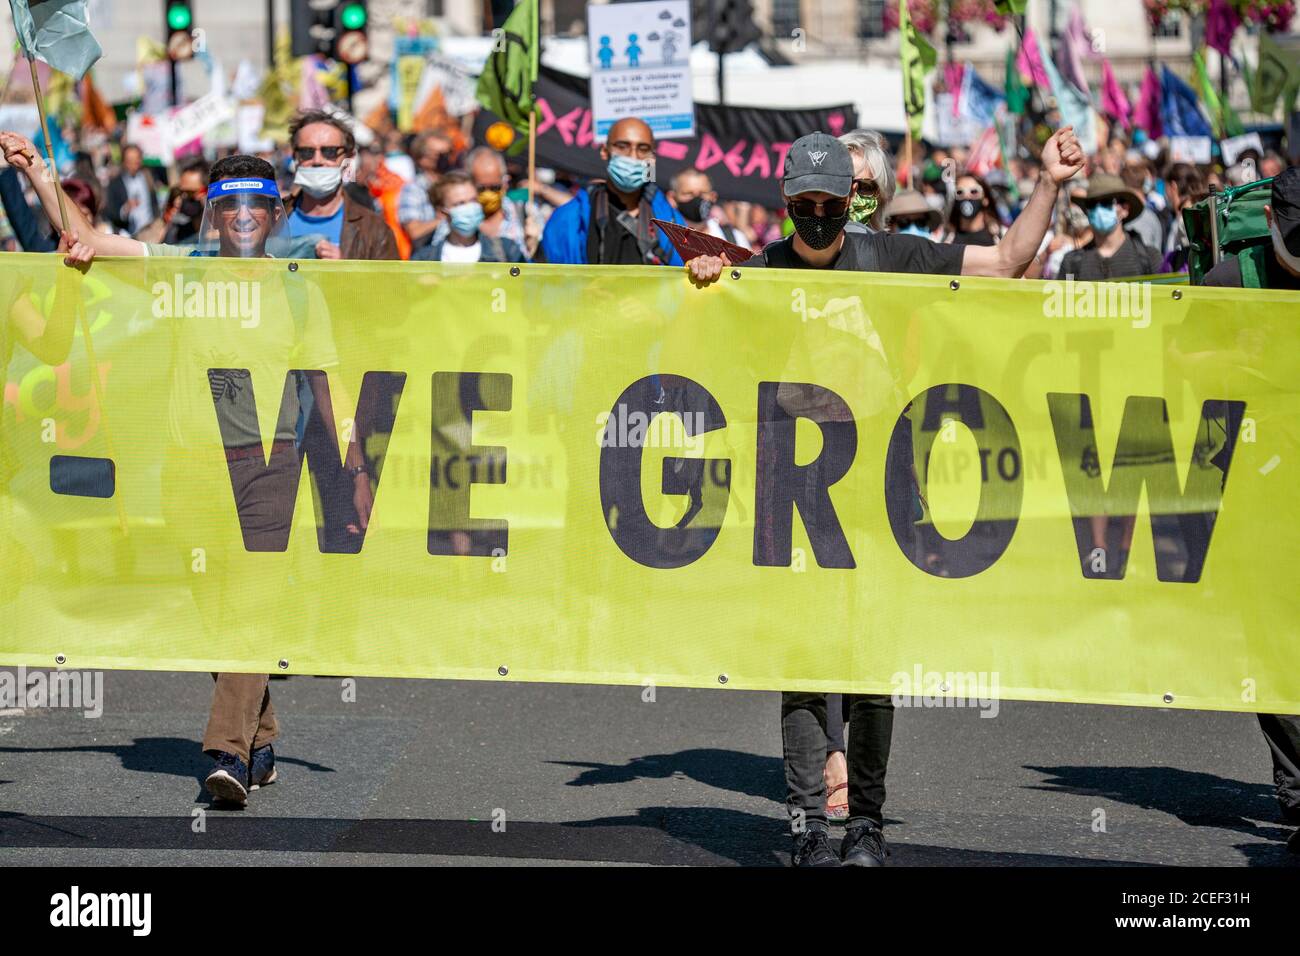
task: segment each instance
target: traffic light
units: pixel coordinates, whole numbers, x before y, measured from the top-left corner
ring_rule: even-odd
[[[710,50],[719,53],[728,53],[740,51],[750,43],[761,38],[761,32],[754,22],[754,13],[751,0],[711,0],[708,36]]]
[[[337,8],[336,29],[336,39],[332,55],[334,59],[351,65],[365,60],[368,56],[368,15],[367,4],[362,0],[344,0]]]
[[[360,0],[294,0],[291,9],[292,56],[298,57],[319,54],[350,64],[361,62],[368,57],[368,5]]]
[[[167,39],[167,52],[170,59],[176,61],[192,59],[194,52],[194,21],[191,0],[164,0],[165,27]]]

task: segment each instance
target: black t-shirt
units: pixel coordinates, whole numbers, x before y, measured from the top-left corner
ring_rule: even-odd
[[[1104,258],[1097,248],[1095,241],[1082,249],[1069,252],[1062,259],[1058,272],[1061,278],[1070,276],[1079,281],[1104,281],[1157,274],[1161,263],[1161,256],[1135,236],[1126,235],[1124,242],[1113,255]]]
[[[845,232],[843,246],[829,268],[836,270],[917,274],[960,275],[965,251],[963,246],[936,243],[923,237],[877,232],[869,233]],[[813,268],[796,254],[793,235],[768,244],[761,253],[740,264],[745,267],[800,268]]]
[[[1202,286],[1243,288],[1243,280],[1239,259],[1234,256],[1223,260],[1204,275]],[[1276,257],[1271,252],[1265,256],[1265,266],[1267,287],[1277,289],[1300,289],[1300,279],[1281,266]]]
[[[597,218],[596,203],[592,203],[592,217],[589,225],[588,260],[589,264],[616,265],[643,265],[645,261],[635,236],[617,221],[618,215],[627,209],[613,192],[606,190],[608,201],[608,216],[602,241],[598,238],[600,234]]]
[[[992,246],[997,244],[993,235],[987,230],[977,230],[975,231],[956,231],[953,235],[953,243],[960,245],[969,245]]]

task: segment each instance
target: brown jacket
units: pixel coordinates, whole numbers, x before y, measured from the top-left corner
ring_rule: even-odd
[[[373,260],[396,260],[400,258],[395,237],[382,216],[355,202],[345,191],[343,197],[344,221],[341,232],[340,251],[342,259]],[[291,213],[297,205],[300,193],[296,191],[286,199],[286,212]]]

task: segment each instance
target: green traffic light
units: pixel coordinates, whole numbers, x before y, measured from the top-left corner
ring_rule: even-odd
[[[192,12],[189,7],[183,4],[176,4],[169,7],[167,11],[167,22],[170,29],[179,31],[190,29],[192,22]]]
[[[346,30],[359,30],[365,27],[367,16],[366,8],[361,3],[348,3],[341,8],[340,15],[340,23]]]

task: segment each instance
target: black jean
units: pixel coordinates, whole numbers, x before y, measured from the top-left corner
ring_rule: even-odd
[[[809,824],[826,826],[824,771],[827,754],[827,702],[825,694],[782,692],[782,734],[788,809],[796,835]],[[850,824],[862,819],[882,826],[886,773],[892,737],[894,706],[890,696],[858,695],[853,697],[849,715],[851,726],[846,754],[849,781],[848,794]]]
[[[1267,740],[1273,760],[1275,791],[1281,809],[1286,818],[1293,823],[1300,823],[1300,716],[1268,714],[1258,714],[1258,719]]]

